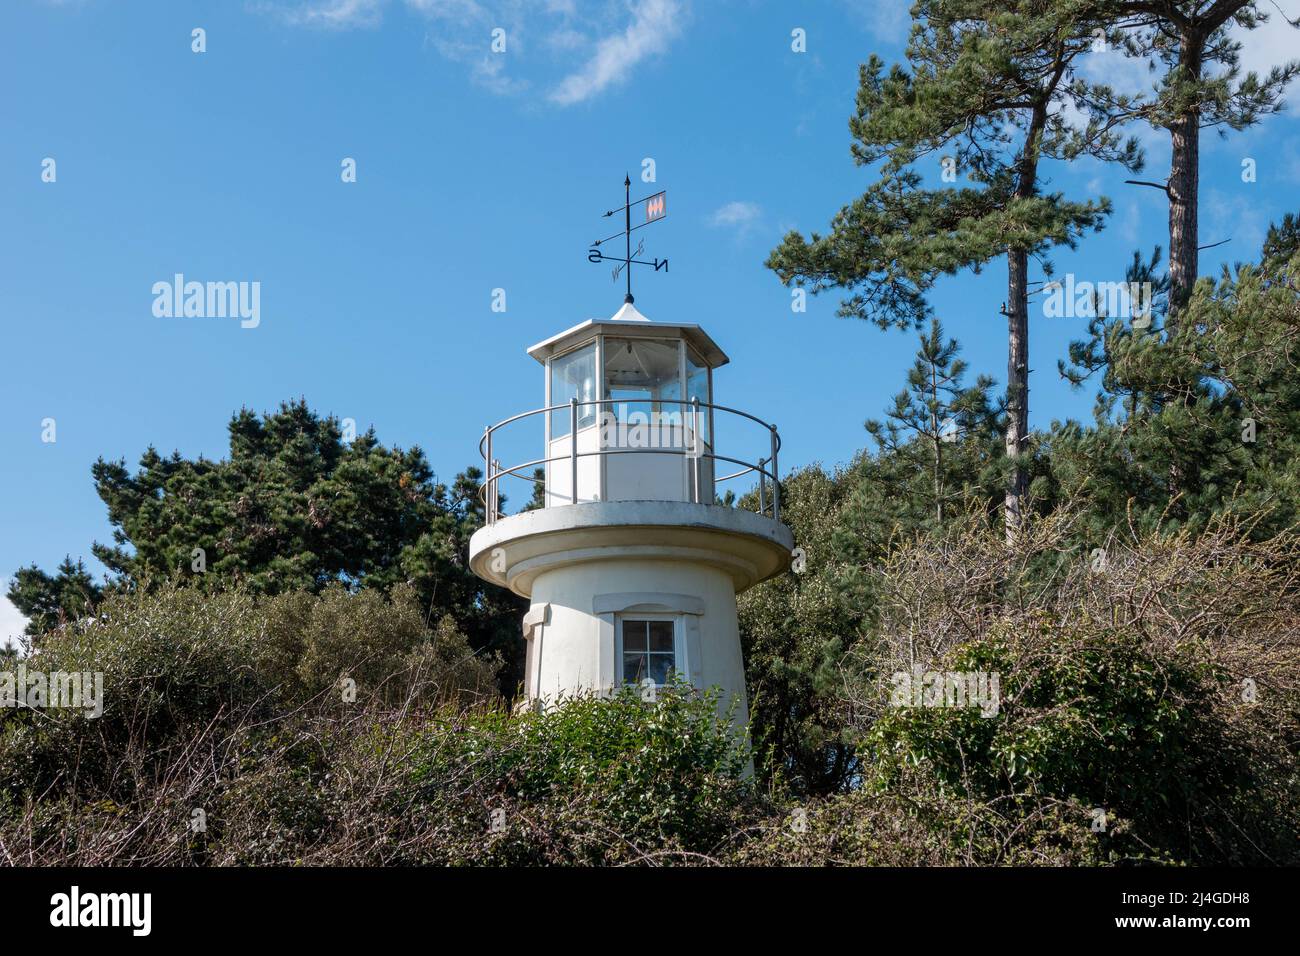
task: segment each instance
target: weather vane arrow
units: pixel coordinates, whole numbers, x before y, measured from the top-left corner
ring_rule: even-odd
[[[605,238],[593,242],[588,251],[588,261],[595,263],[606,261],[620,263],[613,271],[613,277],[616,282],[621,271],[626,270],[627,291],[625,298],[626,303],[634,302],[631,287],[631,265],[636,264],[652,266],[655,271],[668,271],[668,258],[647,261],[634,258],[631,246],[631,233],[663,219],[667,214],[666,191],[662,191],[635,201],[630,200],[630,175],[625,177],[625,205],[605,212],[604,217],[609,218],[621,211],[624,215],[625,225],[623,230]],[[625,256],[621,258],[607,255],[601,249],[601,245],[621,236],[625,239]],[[635,226],[632,225],[632,208],[644,204],[644,221]],[[644,239],[638,245],[636,254],[640,255],[644,247]]]

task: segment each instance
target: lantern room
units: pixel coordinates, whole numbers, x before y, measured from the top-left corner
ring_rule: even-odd
[[[531,347],[527,353],[544,366],[545,407],[545,501],[547,506],[585,502],[651,500],[714,503],[714,475],[712,371],[728,362],[728,357],[699,326],[649,321],[632,303],[627,303],[609,320],[588,320]]]

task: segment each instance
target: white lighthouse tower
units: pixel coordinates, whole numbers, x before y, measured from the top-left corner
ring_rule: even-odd
[[[483,490],[488,523],[471,538],[470,560],[474,573],[531,600],[522,624],[527,646],[524,688],[529,701],[548,701],[567,694],[612,691],[625,684],[663,683],[676,672],[698,688],[721,687],[724,708],[736,700],[736,720],[747,723],[748,709],[737,620],[736,594],[788,568],[793,536],[780,521],[777,429],[757,417],[715,402],[713,372],[729,359],[700,326],[648,321],[629,300],[610,320],[587,320],[529,348],[527,353],[545,368],[544,405],[487,428],[481,447],[487,466]],[[507,516],[499,513],[500,481],[511,476],[529,482],[538,467],[545,469],[545,507]],[[715,496],[738,479],[737,494],[758,483],[758,500],[753,511],[722,505]],[[532,426],[524,461],[500,463],[507,434]]]

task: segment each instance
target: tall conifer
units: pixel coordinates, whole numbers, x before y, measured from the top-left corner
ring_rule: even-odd
[[[1135,142],[1118,138],[1115,118],[1102,107],[1123,97],[1078,77],[1075,64],[1102,40],[1118,40],[1085,0],[920,0],[911,9],[914,22],[906,62],[887,71],[875,55],[861,69],[856,115],[851,120],[854,159],[861,165],[880,164],[878,181],[834,218],[829,236],[788,234],[766,263],[784,282],[820,290],[835,287],[853,290],[840,312],[889,325],[919,324],[928,312],[926,293],[939,275],[979,269],[995,258],[1006,257],[1008,346],[1005,448],[1009,463],[1004,512],[1008,540],[1014,540],[1024,519],[1028,489],[1028,307],[1031,257],[1050,271],[1045,255],[1055,245],[1073,246],[1082,234],[1099,228],[1110,207],[1104,197],[1075,201],[1043,190],[1042,160],[1070,160],[1087,155],[1139,169],[1142,161]]]

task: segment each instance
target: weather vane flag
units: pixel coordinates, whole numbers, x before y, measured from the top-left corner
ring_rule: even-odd
[[[630,176],[625,176],[625,206],[604,212],[605,219],[614,216],[621,210],[624,215],[625,225],[622,231],[592,243],[588,253],[588,261],[595,263],[606,261],[617,263],[612,274],[615,282],[625,270],[626,288],[625,302],[634,303],[631,287],[631,265],[636,264],[652,266],[655,271],[668,271],[668,259],[655,258],[651,261],[634,258],[631,242],[631,234],[637,230],[663,219],[667,214],[666,191],[662,191],[635,201],[630,200]],[[602,245],[621,236],[625,239],[625,256],[620,258],[607,255],[601,249]],[[638,211],[638,217],[645,216],[636,226],[632,225],[633,207],[644,206],[643,210]],[[634,255],[640,256],[644,250],[644,239],[640,239]]]

